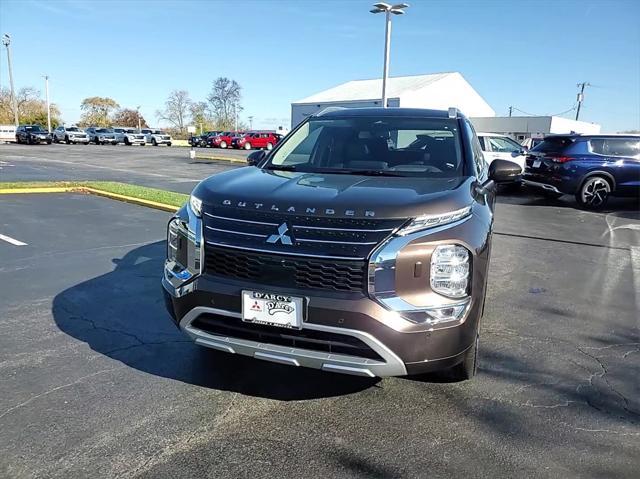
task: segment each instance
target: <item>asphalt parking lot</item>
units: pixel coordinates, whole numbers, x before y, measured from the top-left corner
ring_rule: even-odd
[[[402,378],[368,380],[277,365],[202,349],[191,344],[173,326],[164,310],[159,282],[165,250],[164,235],[169,214],[91,195],[1,195],[0,234],[26,245],[0,241],[0,477],[454,477],[636,477],[640,454],[640,214],[635,203],[622,202],[617,210],[595,213],[576,210],[569,199],[554,202],[518,194],[499,198],[486,308],[481,333],[480,372],[473,381],[449,384],[437,376],[423,382]],[[1,181],[45,179],[111,179],[186,191],[199,179],[232,165],[189,162],[185,149],[140,148],[130,155],[131,148],[57,145],[34,147],[0,145]],[[105,151],[102,156],[82,157],[87,149]]]
[[[238,167],[239,163],[211,161],[200,157],[225,157],[237,160],[246,158],[247,152],[239,150],[228,150],[205,148],[196,149],[196,160],[189,159],[189,148],[181,147],[148,147],[117,145],[66,145],[62,144],[36,145],[0,144],[0,181],[49,181],[94,180],[119,181],[189,193],[198,182],[205,177],[226,169]]]

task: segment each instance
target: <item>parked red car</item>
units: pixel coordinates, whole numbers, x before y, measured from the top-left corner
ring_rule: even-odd
[[[270,132],[249,132],[233,140],[232,145],[234,148],[241,149],[264,149],[271,150],[278,142],[282,138],[281,135]]]
[[[241,136],[245,134],[243,132],[226,131],[228,132],[223,132],[218,135],[209,138],[209,145],[212,147],[226,148],[230,147],[232,143],[232,139],[237,136]]]

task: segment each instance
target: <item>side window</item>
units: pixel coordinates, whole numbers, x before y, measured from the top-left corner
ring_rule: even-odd
[[[485,137],[478,137],[478,140],[481,146],[481,148],[483,151],[487,151],[487,148],[485,142]]]
[[[590,144],[592,152],[597,153],[595,154],[606,155],[607,154],[605,150],[605,140],[603,139],[592,139],[591,141],[590,139]]]
[[[630,157],[640,158],[640,141],[636,140],[620,138],[618,139],[611,138],[607,139],[594,139],[590,140],[591,151],[597,154],[607,156]]]
[[[609,155],[615,156],[626,157],[637,157],[640,153],[640,141],[633,140],[627,139],[610,139],[605,141],[607,141],[609,148]]]
[[[473,127],[467,120],[466,122],[467,132],[471,141],[472,152],[473,156],[473,160],[475,167],[476,172],[479,180],[484,181],[488,176],[488,168],[483,153],[480,143]]]
[[[521,147],[511,140],[503,137],[489,137],[488,140],[492,152],[503,153],[511,153],[515,151],[519,151]],[[482,150],[486,151],[486,147]]]

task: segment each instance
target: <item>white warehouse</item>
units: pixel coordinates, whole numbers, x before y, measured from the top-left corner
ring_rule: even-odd
[[[601,129],[599,124],[573,120],[561,117],[553,116],[525,116],[503,117],[490,116],[482,117],[476,117],[472,116],[470,119],[477,131],[505,134],[520,142],[528,138],[541,138],[549,134],[566,134],[570,133],[593,134],[599,134]]]
[[[451,107],[456,107],[468,117],[495,117],[495,112],[488,104],[458,72],[431,74],[388,78],[387,86],[387,106],[392,107],[428,108],[445,110]],[[291,119],[293,128],[310,115],[328,107],[381,107],[382,79],[371,79],[369,80],[356,80],[347,82],[297,101],[291,104]]]

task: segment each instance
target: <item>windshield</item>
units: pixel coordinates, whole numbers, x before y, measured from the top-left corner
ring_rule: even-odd
[[[76,127],[70,127],[66,129],[67,131],[74,132],[81,132],[82,130],[80,128]]]
[[[161,135],[165,135],[167,134],[163,131],[161,130],[157,130],[153,133],[156,134]]]
[[[279,169],[311,172],[349,173],[394,176],[411,176],[435,178],[463,177],[463,167],[460,137],[457,120],[452,119],[385,117],[355,117],[334,119],[313,119],[304,124],[284,141],[265,167],[269,169]]]
[[[25,126],[25,130],[35,132],[45,132],[45,130],[41,127],[37,125],[33,126]]]
[[[102,129],[95,130],[100,133],[113,133],[114,131],[113,129],[109,128],[102,128]]]

